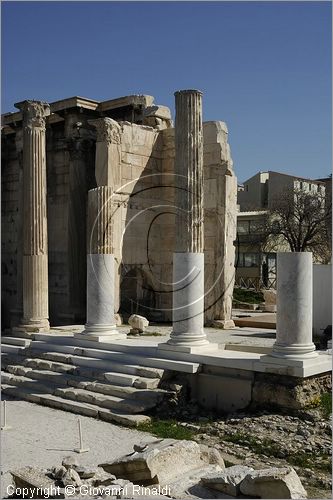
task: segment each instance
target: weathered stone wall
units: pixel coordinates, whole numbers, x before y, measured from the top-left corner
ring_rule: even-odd
[[[204,133],[204,183],[205,187],[204,202],[205,213],[204,218],[205,242],[205,318],[206,322],[214,320],[231,321],[232,298],[235,275],[235,252],[234,241],[236,237],[236,213],[237,179],[233,170],[233,165],[228,142],[228,130],[225,122],[206,122],[203,127]]]
[[[18,274],[22,277],[22,267],[19,263],[22,258],[22,239],[19,207],[21,203],[19,186],[22,181],[22,174],[20,154],[16,151],[15,134],[11,134],[3,137],[2,144],[2,211],[2,301],[2,323],[9,326],[11,320],[11,316],[18,316],[21,314],[17,311],[20,307],[22,315],[22,285],[18,287],[17,280]],[[17,258],[21,255],[21,259]]]
[[[63,125],[48,130],[46,143],[47,149],[47,194],[48,233],[49,273],[49,302],[50,318],[59,323],[61,320],[58,313],[60,312],[67,313],[69,299],[68,292],[69,277],[68,270],[68,189],[69,167],[68,154],[65,149]]]
[[[165,304],[170,308],[171,300],[165,299],[165,295],[170,295],[171,287],[163,284],[171,279],[173,230],[174,216],[170,212],[167,198],[170,194],[164,176],[163,152],[164,134],[166,130],[160,133],[155,129],[145,126],[127,123],[122,123],[122,156],[121,169],[122,185],[118,191],[118,195],[122,203],[121,212],[121,231],[117,231],[115,247],[116,251],[116,256],[121,262],[120,270],[121,294],[121,313],[126,315],[137,312],[157,320],[171,320],[171,314],[164,314],[159,311]]]

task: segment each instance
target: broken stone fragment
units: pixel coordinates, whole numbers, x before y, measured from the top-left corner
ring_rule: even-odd
[[[2,473],[1,471],[1,479],[0,477],[1,482],[1,486],[0,490],[2,494],[3,493],[11,490],[8,489],[10,488],[15,488],[15,484],[13,476],[10,472],[6,472]]]
[[[65,474],[67,470],[64,466],[59,466],[61,467],[54,467],[52,468],[50,473],[53,478],[59,480],[61,480]]]
[[[132,327],[130,331],[130,333],[143,333],[148,325],[149,325],[149,321],[144,317],[139,315],[134,314],[132,315],[131,315],[128,321],[129,325]]]
[[[161,118],[165,120],[171,120],[171,113],[169,108],[165,106],[159,105],[155,105],[145,108],[144,113],[144,117],[153,116]]]
[[[268,290],[263,290],[264,304],[264,310],[268,312],[276,312],[276,300],[277,294],[276,290],[272,289],[266,289]]]
[[[96,467],[80,466],[73,466],[74,470],[78,473],[81,479],[89,479],[93,477],[94,477],[97,472],[98,471]]]
[[[217,448],[210,447],[206,445],[202,444],[200,444],[201,456],[202,460],[207,463],[210,464],[214,465],[218,465],[222,468],[220,469],[225,469],[225,464],[220,452]]]
[[[87,481],[90,484],[95,487],[102,486],[108,486],[112,484],[113,484],[116,479],[116,476],[112,474],[105,472],[101,467],[97,467],[97,470],[95,474],[92,478]]]
[[[295,470],[291,467],[285,467],[283,468],[272,468],[253,471],[246,475],[240,486],[241,494],[254,496],[267,499],[307,499],[307,494]]]
[[[135,451],[112,462],[106,463],[100,465],[105,471],[114,474],[119,478],[123,478],[135,483],[139,483],[147,485],[155,484],[168,485],[176,477],[196,468],[202,468],[204,463],[201,457],[201,453],[199,445],[195,442],[191,441],[168,439],[164,439],[149,444],[145,450],[141,452]]]
[[[240,485],[243,480],[253,469],[247,466],[239,465],[234,465],[236,466],[229,467],[219,473],[206,475],[201,478],[201,484],[209,488],[220,491],[229,495],[236,496],[240,493]]]
[[[16,487],[26,487],[31,488],[32,492],[36,489],[40,490],[50,491],[51,487],[55,487],[55,483],[51,478],[47,477],[45,473],[39,469],[31,466],[27,466],[25,467],[11,471],[10,472],[13,478]],[[36,498],[33,495],[32,498]]]
[[[167,494],[174,498],[184,499],[187,498],[189,493],[191,494],[191,498],[209,498],[218,497],[221,495],[212,495],[212,491],[207,488],[200,483],[202,477],[212,474],[216,475],[220,473],[222,469],[217,465],[212,465],[202,464],[200,468],[196,468],[189,471],[174,478],[172,482],[168,485],[169,491]]]
[[[74,469],[70,468],[66,471],[66,472],[62,479],[63,485],[67,486],[71,485],[75,487],[78,487],[82,485],[82,483],[81,479],[79,475]]]
[[[161,130],[172,127],[173,126],[170,109],[165,106],[155,105],[147,107],[144,111],[143,118],[143,124]]]
[[[63,465],[66,469],[73,468],[79,466],[78,462],[76,457],[72,456],[66,456],[68,457],[64,457],[64,458],[62,461],[62,467]]]

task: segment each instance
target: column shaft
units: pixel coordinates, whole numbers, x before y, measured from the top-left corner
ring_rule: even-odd
[[[192,90],[175,92],[176,104],[175,137],[175,182],[176,228],[175,251],[173,258],[173,330],[168,345],[190,350],[194,347],[208,344],[203,328],[204,318],[204,254],[203,197],[203,139],[202,116],[202,95],[200,91]]]
[[[105,337],[111,337],[112,339],[125,337],[125,335],[117,332],[114,317],[114,259],[112,245],[112,197],[113,191],[111,187],[103,186],[88,191],[88,214],[87,237],[87,322],[83,334],[94,340],[105,340]]]
[[[45,331],[49,330],[48,311],[48,254],[47,231],[46,170],[45,123],[45,117],[51,113],[48,104],[37,101],[25,101],[16,105],[23,112],[23,210],[24,214],[23,233],[23,321],[19,328],[28,331]]]
[[[285,357],[299,359],[317,356],[312,339],[312,271],[313,268],[311,252],[296,252],[294,253],[278,253],[277,258],[277,324],[276,341],[273,348],[272,355],[276,357]]]
[[[204,248],[203,215],[203,140],[202,117],[202,94],[198,91],[181,91],[175,93],[176,103],[175,138],[175,177],[176,189],[175,193],[176,217],[176,252],[185,252],[202,253]]]
[[[118,122],[108,117],[89,120],[89,122],[96,130],[96,146],[95,175],[97,186],[107,186],[111,188],[113,194],[121,185],[121,151],[122,129]],[[117,314],[120,306],[120,284],[121,242],[121,231],[113,231],[112,240],[115,265],[114,284],[114,312]],[[121,226],[121,210],[113,210],[112,227]],[[115,209],[115,203],[113,200],[113,205]]]

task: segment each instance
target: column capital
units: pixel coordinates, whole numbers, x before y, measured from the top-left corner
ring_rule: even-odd
[[[203,92],[199,90],[195,89],[187,89],[183,90],[179,90],[174,93],[175,96],[180,95],[193,94],[197,94],[201,96],[203,95]]]
[[[24,126],[33,128],[34,127],[39,127],[45,129],[45,123],[46,117],[50,115],[50,107],[48,103],[41,101],[26,100],[15,104],[15,108],[16,107],[22,112],[23,116],[23,122]]]
[[[121,127],[118,122],[108,117],[104,117],[106,118],[101,118],[87,121],[88,123],[95,127],[97,132],[97,142],[105,142],[108,144],[121,144]]]

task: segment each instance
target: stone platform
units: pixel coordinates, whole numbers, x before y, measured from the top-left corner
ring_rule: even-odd
[[[191,395],[204,407],[220,411],[233,411],[246,408],[251,404],[279,404],[279,398],[272,398],[273,388],[280,392],[282,404],[296,408],[308,400],[299,401],[297,394],[310,386],[320,391],[321,380],[325,385],[331,369],[331,356],[325,351],[319,351],[317,357],[304,360],[296,360],[275,358],[270,355],[274,339],[274,331],[254,329],[238,329],[225,333],[221,330],[207,329],[207,338],[215,343],[210,350],[207,346],[203,352],[191,353],[161,350],[157,345],[167,340],[169,327],[149,327],[160,331],[161,336],[142,337],[98,343],[73,336],[83,330],[83,326],[56,327],[48,334],[34,333],[25,338],[15,337],[2,337],[2,355],[3,361],[2,386],[5,393],[42,404],[58,407],[128,425],[135,425],[148,419],[145,412],[153,409],[163,399],[163,392],[159,387],[162,377],[166,374],[174,376],[181,374],[186,377],[191,388]],[[217,338],[223,342],[216,347]]]

